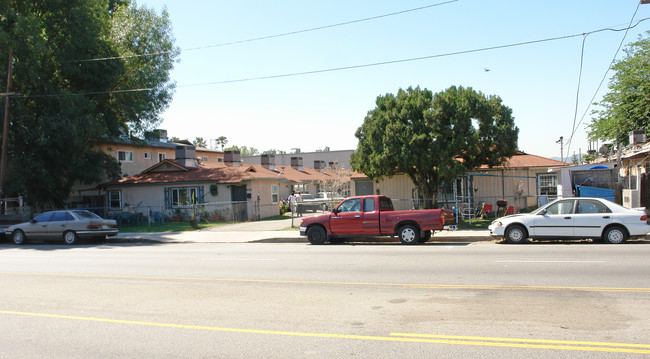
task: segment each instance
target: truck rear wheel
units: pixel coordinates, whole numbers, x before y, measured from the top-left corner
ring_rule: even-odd
[[[398,231],[398,235],[401,242],[403,244],[413,245],[418,243],[420,239],[420,232],[415,226],[411,225],[405,225],[400,227]]]
[[[308,240],[311,244],[318,245],[324,244],[327,239],[327,235],[325,230],[322,227],[318,226],[313,226],[307,230],[307,236]]]

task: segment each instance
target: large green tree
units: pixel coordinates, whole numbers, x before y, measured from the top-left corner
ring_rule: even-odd
[[[9,53],[13,54],[13,89],[18,95],[12,98],[10,111],[8,193],[24,195],[30,203],[40,205],[51,203],[57,205],[69,197],[74,182],[92,183],[118,175],[119,166],[115,159],[102,152],[96,145],[98,141],[108,141],[123,136],[141,135],[160,121],[159,115],[170,103],[174,86],[168,75],[179,52],[174,47],[168,15],[164,10],[160,16],[151,10],[123,0],[1,0],[0,8],[0,78],[5,79]]]
[[[593,113],[596,118],[587,126],[590,140],[617,141],[626,146],[630,140],[628,135],[631,130],[645,130],[650,134],[650,38],[646,37],[630,44],[624,50],[626,54],[623,58],[615,63],[612,68],[615,72],[609,83],[609,91],[598,104],[600,108]]]
[[[402,173],[408,176],[418,188],[421,197],[426,199],[425,205],[430,208],[435,200],[442,182],[481,165],[495,166],[516,153],[517,147],[518,128],[514,125],[511,109],[502,104],[502,100],[497,96],[487,96],[470,88],[452,87],[434,95],[430,90],[418,88],[399,89],[397,95],[389,94],[377,97],[376,108],[368,112],[363,124],[356,132],[358,147],[351,157],[352,168],[365,174],[373,180]]]

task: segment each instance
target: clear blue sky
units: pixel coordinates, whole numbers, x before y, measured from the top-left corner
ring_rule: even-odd
[[[637,7],[638,0],[522,1],[494,1],[460,0],[412,12],[287,36],[222,46],[209,46],[343,23],[445,2],[441,0],[369,1],[216,1],[194,0],[141,0],[137,3],[160,11],[165,5],[170,15],[177,46],[183,50],[172,74],[178,86],[171,106],[163,115],[164,121],[160,127],[168,130],[170,136],[192,139],[202,137],[207,140],[226,135],[230,145],[254,147],[262,151],[270,149],[313,151],[326,146],[334,150],[355,149],[357,144],[354,134],[368,111],[374,108],[377,96],[416,85],[439,93],[452,85],[470,87],[489,95],[498,95],[513,111],[516,125],[520,128],[519,148],[525,152],[548,157],[560,157],[558,139],[571,137],[576,109],[582,36],[568,37],[601,29],[627,27]],[[607,31],[587,35],[586,40],[575,133],[570,146],[570,153],[588,150],[585,125],[591,121],[590,115],[583,116],[625,33]],[[307,72],[440,55],[567,36],[560,40],[383,65],[295,76],[226,83],[230,81]],[[633,41],[650,29],[650,21],[644,21],[628,32],[625,45]],[[650,17],[650,5],[641,5],[634,20]],[[599,101],[607,89],[611,71],[594,101]]]

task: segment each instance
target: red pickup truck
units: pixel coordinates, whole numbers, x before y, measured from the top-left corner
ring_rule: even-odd
[[[453,211],[445,209],[413,210],[395,211],[391,199],[385,196],[360,196],[348,198],[339,203],[331,212],[327,212],[320,215],[303,218],[300,223],[300,234],[307,237],[311,244],[322,244],[332,237],[341,236],[353,236],[357,235],[372,236],[384,235],[388,236],[397,235],[403,244],[414,244],[423,243],[429,240],[434,230],[440,230],[455,223]]]

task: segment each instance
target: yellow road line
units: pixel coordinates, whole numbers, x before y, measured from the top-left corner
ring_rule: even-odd
[[[578,346],[570,346],[561,341],[543,341],[549,344],[526,344],[526,340],[520,339],[513,339],[509,342],[508,338],[500,338],[500,342],[492,341],[498,338],[463,337],[404,334],[410,337],[401,337],[398,333],[394,333],[389,336],[372,336],[337,334],[263,330],[201,326],[178,324],[149,322],[89,317],[73,316],[42,313],[10,311],[0,311],[0,314],[37,317],[118,324],[196,330],[226,332],[304,337],[327,338],[397,342],[462,345],[473,346],[503,347],[533,349],[545,349],[579,351],[610,352],[623,353],[650,354],[650,350],[624,348],[635,344],[600,343],[601,346],[606,345],[617,347]]]
[[[86,274],[54,273],[22,272],[0,272],[0,275],[14,275],[37,276],[60,277],[102,278],[125,279],[175,280],[188,281],[200,281],[258,283],[299,284],[333,285],[356,286],[372,286],[401,287],[419,289],[458,289],[481,290],[512,290],[535,291],[571,291],[594,292],[614,292],[637,293],[650,293],[650,288],[599,287],[544,286],[522,286],[500,285],[426,284],[408,283],[393,283],[318,281],[281,280],[261,279],[223,278],[189,277],[150,276]]]
[[[558,344],[573,345],[607,346],[623,347],[642,348],[650,349],[650,345],[646,344],[616,343],[599,342],[579,341],[550,340],[538,339],[525,339],[507,338],[487,337],[465,336],[442,335],[426,334],[404,333],[390,333],[389,336],[404,337],[429,338],[445,339],[468,340],[495,341],[509,342],[532,343]]]

